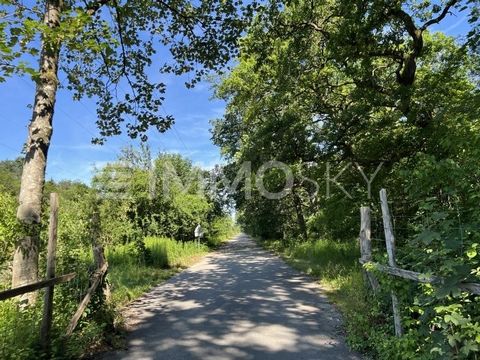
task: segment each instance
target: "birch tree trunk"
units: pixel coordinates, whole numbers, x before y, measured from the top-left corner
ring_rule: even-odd
[[[17,243],[13,263],[12,286],[15,287],[37,281],[38,277],[39,237],[42,198],[45,179],[45,171],[48,151],[52,134],[52,122],[58,83],[57,77],[59,56],[60,42],[55,39],[55,34],[43,35],[39,69],[39,77],[36,88],[32,118],[29,128],[26,144],[26,153],[24,161],[19,199],[19,206],[17,212],[17,217],[24,226],[24,231]],[[44,23],[53,30],[60,25],[61,0],[47,0],[44,18]],[[31,293],[21,300],[31,303],[36,300],[36,293]]]

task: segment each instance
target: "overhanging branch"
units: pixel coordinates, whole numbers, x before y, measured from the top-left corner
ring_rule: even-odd
[[[449,12],[452,7],[459,1],[457,0],[450,0],[446,5],[445,7],[439,16],[426,22],[421,28],[422,31],[426,30],[428,27],[434,24],[437,24],[444,19]]]

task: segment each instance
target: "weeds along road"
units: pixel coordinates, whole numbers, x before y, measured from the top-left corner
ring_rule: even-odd
[[[104,354],[102,359],[163,359],[167,360],[186,359],[217,359],[221,360],[240,359],[293,359],[297,360],[304,359],[361,359],[347,349],[342,335],[340,317],[321,290],[312,280],[289,267],[279,258],[261,249],[247,236],[242,234],[236,237],[218,251],[207,256],[195,265],[157,287],[140,299],[131,304],[125,314],[135,324],[127,339],[128,350]]]

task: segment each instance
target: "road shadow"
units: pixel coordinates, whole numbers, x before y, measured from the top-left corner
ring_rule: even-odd
[[[256,246],[248,236],[242,234],[236,237],[215,253],[154,289],[128,307],[126,314],[133,322],[134,330],[127,335],[128,350],[104,354],[100,359],[220,359],[224,360],[237,359],[316,359],[359,359],[360,357],[347,349],[342,333],[340,316],[314,281],[291,268],[279,258]]]

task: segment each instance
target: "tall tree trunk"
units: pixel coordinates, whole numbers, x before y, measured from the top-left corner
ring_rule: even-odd
[[[59,56],[60,42],[50,36],[43,35],[39,68],[39,78],[37,82],[32,118],[29,128],[28,137],[26,143],[26,152],[22,174],[17,217],[24,226],[24,232],[19,240],[15,251],[13,263],[12,286],[15,287],[37,281],[38,277],[39,237],[42,198],[45,179],[45,171],[48,151],[52,134],[52,122],[58,82],[57,76]],[[61,0],[47,0],[44,18],[44,23],[51,28],[56,28],[60,25]],[[36,293],[30,293],[23,300],[29,303],[34,302],[36,298]]]

